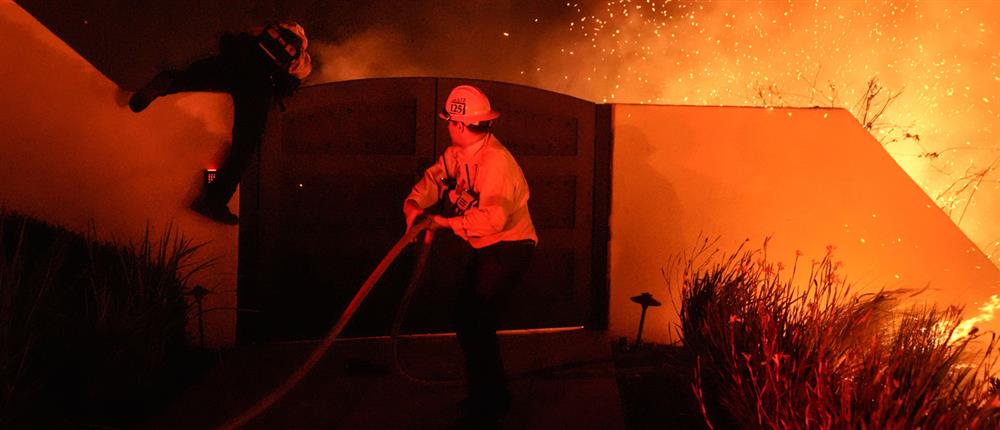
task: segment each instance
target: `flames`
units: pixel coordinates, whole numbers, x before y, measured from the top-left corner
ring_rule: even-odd
[[[599,3],[568,3],[577,16],[564,29],[570,36],[557,48],[566,63],[544,81],[564,83],[562,89],[589,99],[607,102],[715,105],[781,106],[831,106],[849,108],[860,120],[869,83],[874,77],[884,90],[876,103],[898,94],[870,130],[897,162],[996,264],[1000,263],[1000,228],[993,216],[1000,207],[1000,146],[992,132],[1000,117],[996,94],[1000,93],[1000,56],[993,47],[999,45],[1000,3],[986,2],[799,2],[718,2],[615,0]]]
[[[942,340],[953,342],[970,335],[974,330],[977,324],[993,320],[996,311],[1000,306],[1000,296],[996,295],[992,295],[987,303],[979,307],[980,314],[965,320],[958,324],[955,329],[949,336],[944,327],[948,325],[945,320],[938,324],[938,327],[942,333]]]

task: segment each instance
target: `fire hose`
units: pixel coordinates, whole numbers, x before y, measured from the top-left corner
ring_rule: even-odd
[[[335,324],[302,364],[278,386],[245,411],[218,427],[219,430],[235,430],[245,425],[278,402],[307,376],[319,361],[324,357],[373,287],[392,263],[406,247],[416,239],[421,232],[426,232],[423,239],[412,274],[397,311],[390,334],[394,367],[397,373],[407,379],[421,384],[459,384],[463,379],[427,379],[412,375],[404,369],[399,358],[399,340],[402,323],[416,288],[419,284],[430,253],[430,246],[433,240],[434,231],[431,227],[432,221],[426,218],[415,222],[410,229],[388,252],[369,276]],[[582,361],[524,373],[526,375],[603,362],[609,359],[599,359]]]
[[[462,377],[450,379],[432,379],[422,378],[411,374],[403,367],[400,357],[400,349],[399,344],[401,328],[414,294],[420,284],[430,252],[430,246],[433,242],[434,230],[429,228],[425,234],[409,281],[397,309],[396,314],[390,333],[390,341],[394,368],[397,374],[413,382],[429,385],[446,385],[458,384],[463,381]]]
[[[218,427],[221,430],[231,430],[239,428],[267,410],[281,399],[305,377],[325,355],[371,290],[387,269],[407,245],[411,243],[423,231],[428,231],[421,254],[417,269],[414,273],[413,279],[419,280],[419,273],[426,261],[427,253],[432,235],[431,222],[428,218],[414,224],[410,229],[388,252],[355,295],[336,323],[322,340],[313,350],[303,364],[298,368],[278,386],[242,413]],[[398,334],[398,326],[401,322],[402,317],[398,317],[394,329]],[[417,283],[411,279],[411,284]]]

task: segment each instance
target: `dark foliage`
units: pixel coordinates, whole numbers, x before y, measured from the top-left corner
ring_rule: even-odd
[[[203,266],[190,264],[197,247],[168,229],[163,239],[154,244],[147,234],[141,243],[124,246],[101,243],[45,223],[12,213],[0,213],[0,391],[0,428],[22,428],[97,426],[130,426],[152,413],[188,373],[194,356],[185,333],[188,309],[184,295],[186,278]]]

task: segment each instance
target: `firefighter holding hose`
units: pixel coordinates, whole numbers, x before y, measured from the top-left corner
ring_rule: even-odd
[[[132,111],[141,112],[158,97],[179,92],[204,91],[230,93],[234,106],[234,117],[231,148],[216,175],[191,205],[192,210],[223,224],[236,225],[239,218],[228,209],[228,204],[253,156],[260,147],[268,114],[273,102],[282,103],[312,71],[311,58],[307,52],[308,42],[303,28],[294,22],[282,22],[258,27],[249,32],[224,34],[220,40],[220,51],[217,55],[194,62],[184,70],[167,70],[161,72],[130,97],[129,106]]]
[[[524,174],[515,159],[491,131],[492,121],[501,115],[492,109],[487,96],[479,89],[470,85],[459,85],[451,91],[439,116],[446,121],[451,144],[412,189],[405,201],[403,210],[408,230],[420,215],[428,216],[434,229],[448,229],[471,246],[472,254],[459,292],[455,320],[458,339],[464,353],[469,395],[462,405],[463,419],[474,425],[495,423],[509,410],[510,398],[496,334],[498,323],[500,299],[513,291],[521,281],[538,239],[528,210],[529,190]],[[442,201],[446,208],[443,214],[425,214],[426,210],[435,206]]]

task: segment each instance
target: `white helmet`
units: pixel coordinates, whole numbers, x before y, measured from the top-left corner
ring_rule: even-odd
[[[470,85],[461,85],[454,88],[450,93],[446,100],[444,108],[439,114],[442,119],[460,122],[467,124],[478,124],[483,121],[489,121],[499,117],[500,113],[493,110],[487,97],[480,89]]]

